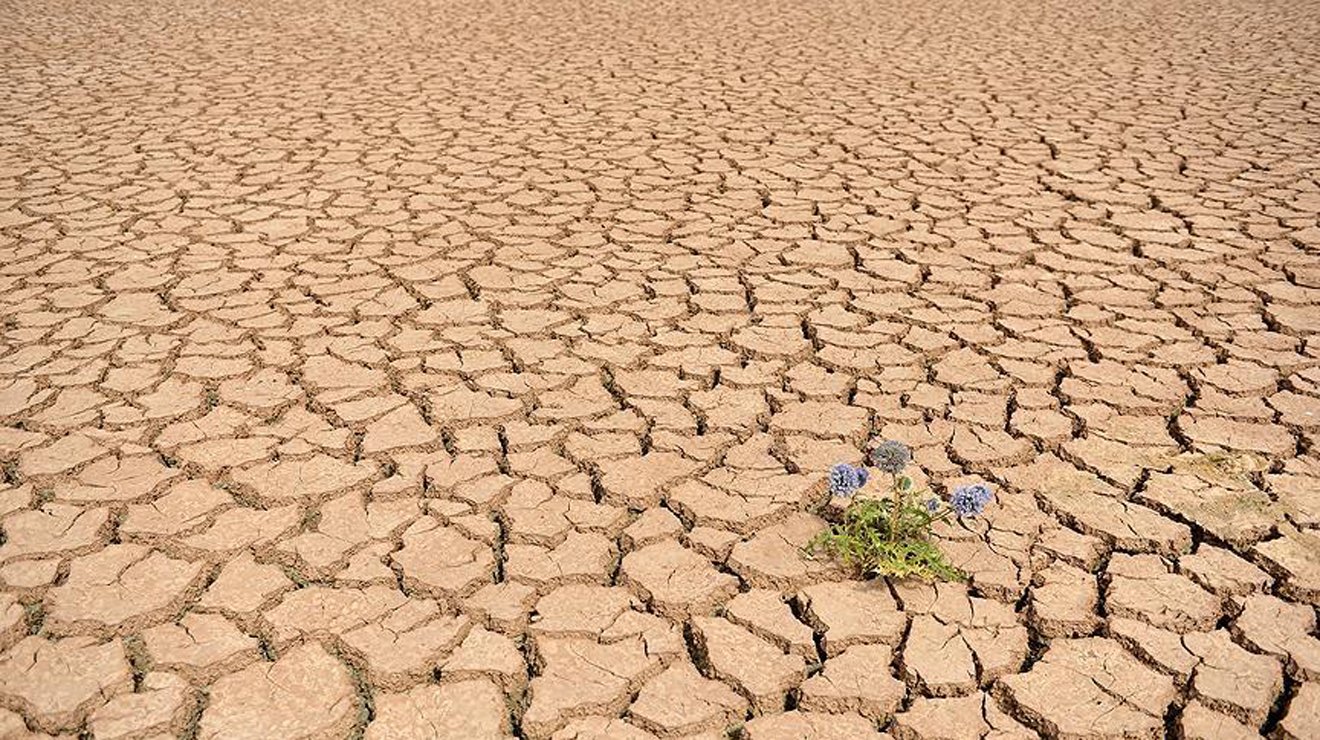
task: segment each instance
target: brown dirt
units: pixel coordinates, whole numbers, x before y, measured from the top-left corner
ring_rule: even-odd
[[[0,736],[558,738],[974,738],[1315,737],[1320,730],[1320,344],[1320,11],[1313,2],[836,0],[401,2],[0,2],[0,560]],[[874,436],[912,445],[918,480],[938,491],[982,477],[999,491],[987,521],[940,531],[943,549],[972,576],[969,584],[866,583],[798,549],[822,528],[823,472],[836,461],[858,462]]]

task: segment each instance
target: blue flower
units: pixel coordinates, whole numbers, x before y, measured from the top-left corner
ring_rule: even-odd
[[[828,484],[830,493],[835,496],[846,497],[852,496],[859,489],[857,476],[853,466],[847,463],[838,463],[831,468],[828,475]]]
[[[904,444],[898,441],[890,440],[882,443],[872,450],[870,454],[872,463],[879,469],[884,472],[896,475],[901,472],[912,459],[911,450]]]
[[[829,490],[832,495],[843,497],[851,496],[869,481],[869,473],[864,467],[856,467],[846,463],[838,463],[831,468],[828,475]]]
[[[935,498],[931,498],[925,502],[924,507],[928,513],[933,514],[937,511],[940,505],[939,499]]]
[[[985,483],[978,483],[958,487],[949,498],[949,505],[959,517],[974,517],[980,515],[986,506],[993,498],[993,492]]]
[[[865,486],[869,480],[870,475],[868,470],[860,466],[854,467],[854,472],[857,482],[857,487],[860,488]]]

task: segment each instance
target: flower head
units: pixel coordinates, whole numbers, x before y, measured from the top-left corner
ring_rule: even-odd
[[[986,506],[993,498],[993,492],[985,483],[978,483],[958,487],[949,498],[949,505],[959,517],[974,517],[980,515]]]
[[[858,488],[864,487],[869,480],[870,474],[868,470],[865,467],[857,466],[854,469],[854,473],[856,477]]]
[[[938,510],[940,503],[938,498],[930,498],[923,504],[927,512],[933,514]]]
[[[847,463],[838,463],[831,468],[828,475],[828,484],[829,490],[832,495],[843,497],[850,497],[860,488],[864,485],[869,476],[864,469],[855,467]]]
[[[901,472],[912,459],[911,450],[904,444],[893,439],[882,443],[872,450],[870,454],[872,463],[879,469],[884,472],[896,475]]]

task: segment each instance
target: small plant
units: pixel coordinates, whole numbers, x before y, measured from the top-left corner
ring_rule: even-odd
[[[886,576],[900,579],[914,577],[926,580],[965,580],[965,574],[949,563],[929,536],[934,523],[952,518],[972,518],[980,515],[994,496],[988,485],[981,483],[957,487],[946,502],[928,491],[914,491],[913,481],[902,473],[911,460],[911,451],[900,442],[886,441],[874,448],[870,455],[872,466],[891,477],[890,496],[877,499],[852,498],[871,478],[867,468],[843,463],[833,466],[828,475],[829,490],[833,496],[853,499],[844,510],[841,521],[815,537],[807,546],[809,553],[823,551],[866,576]]]

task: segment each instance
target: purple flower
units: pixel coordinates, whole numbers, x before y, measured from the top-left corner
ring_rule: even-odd
[[[898,441],[890,440],[882,443],[872,450],[870,454],[872,464],[884,472],[896,475],[901,472],[912,459],[911,451],[906,445]]]
[[[828,474],[828,485],[830,493],[835,496],[844,497],[851,497],[860,487],[858,476],[855,468],[847,463],[838,463],[831,468]]]
[[[933,514],[938,510],[940,503],[938,498],[931,498],[925,502],[924,507],[928,513]]]
[[[949,505],[959,517],[974,517],[980,515],[986,506],[993,498],[993,492],[985,483],[978,483],[958,487],[949,498]]]
[[[857,487],[860,488],[865,486],[869,480],[870,475],[868,469],[857,465],[854,469],[857,482]]]

